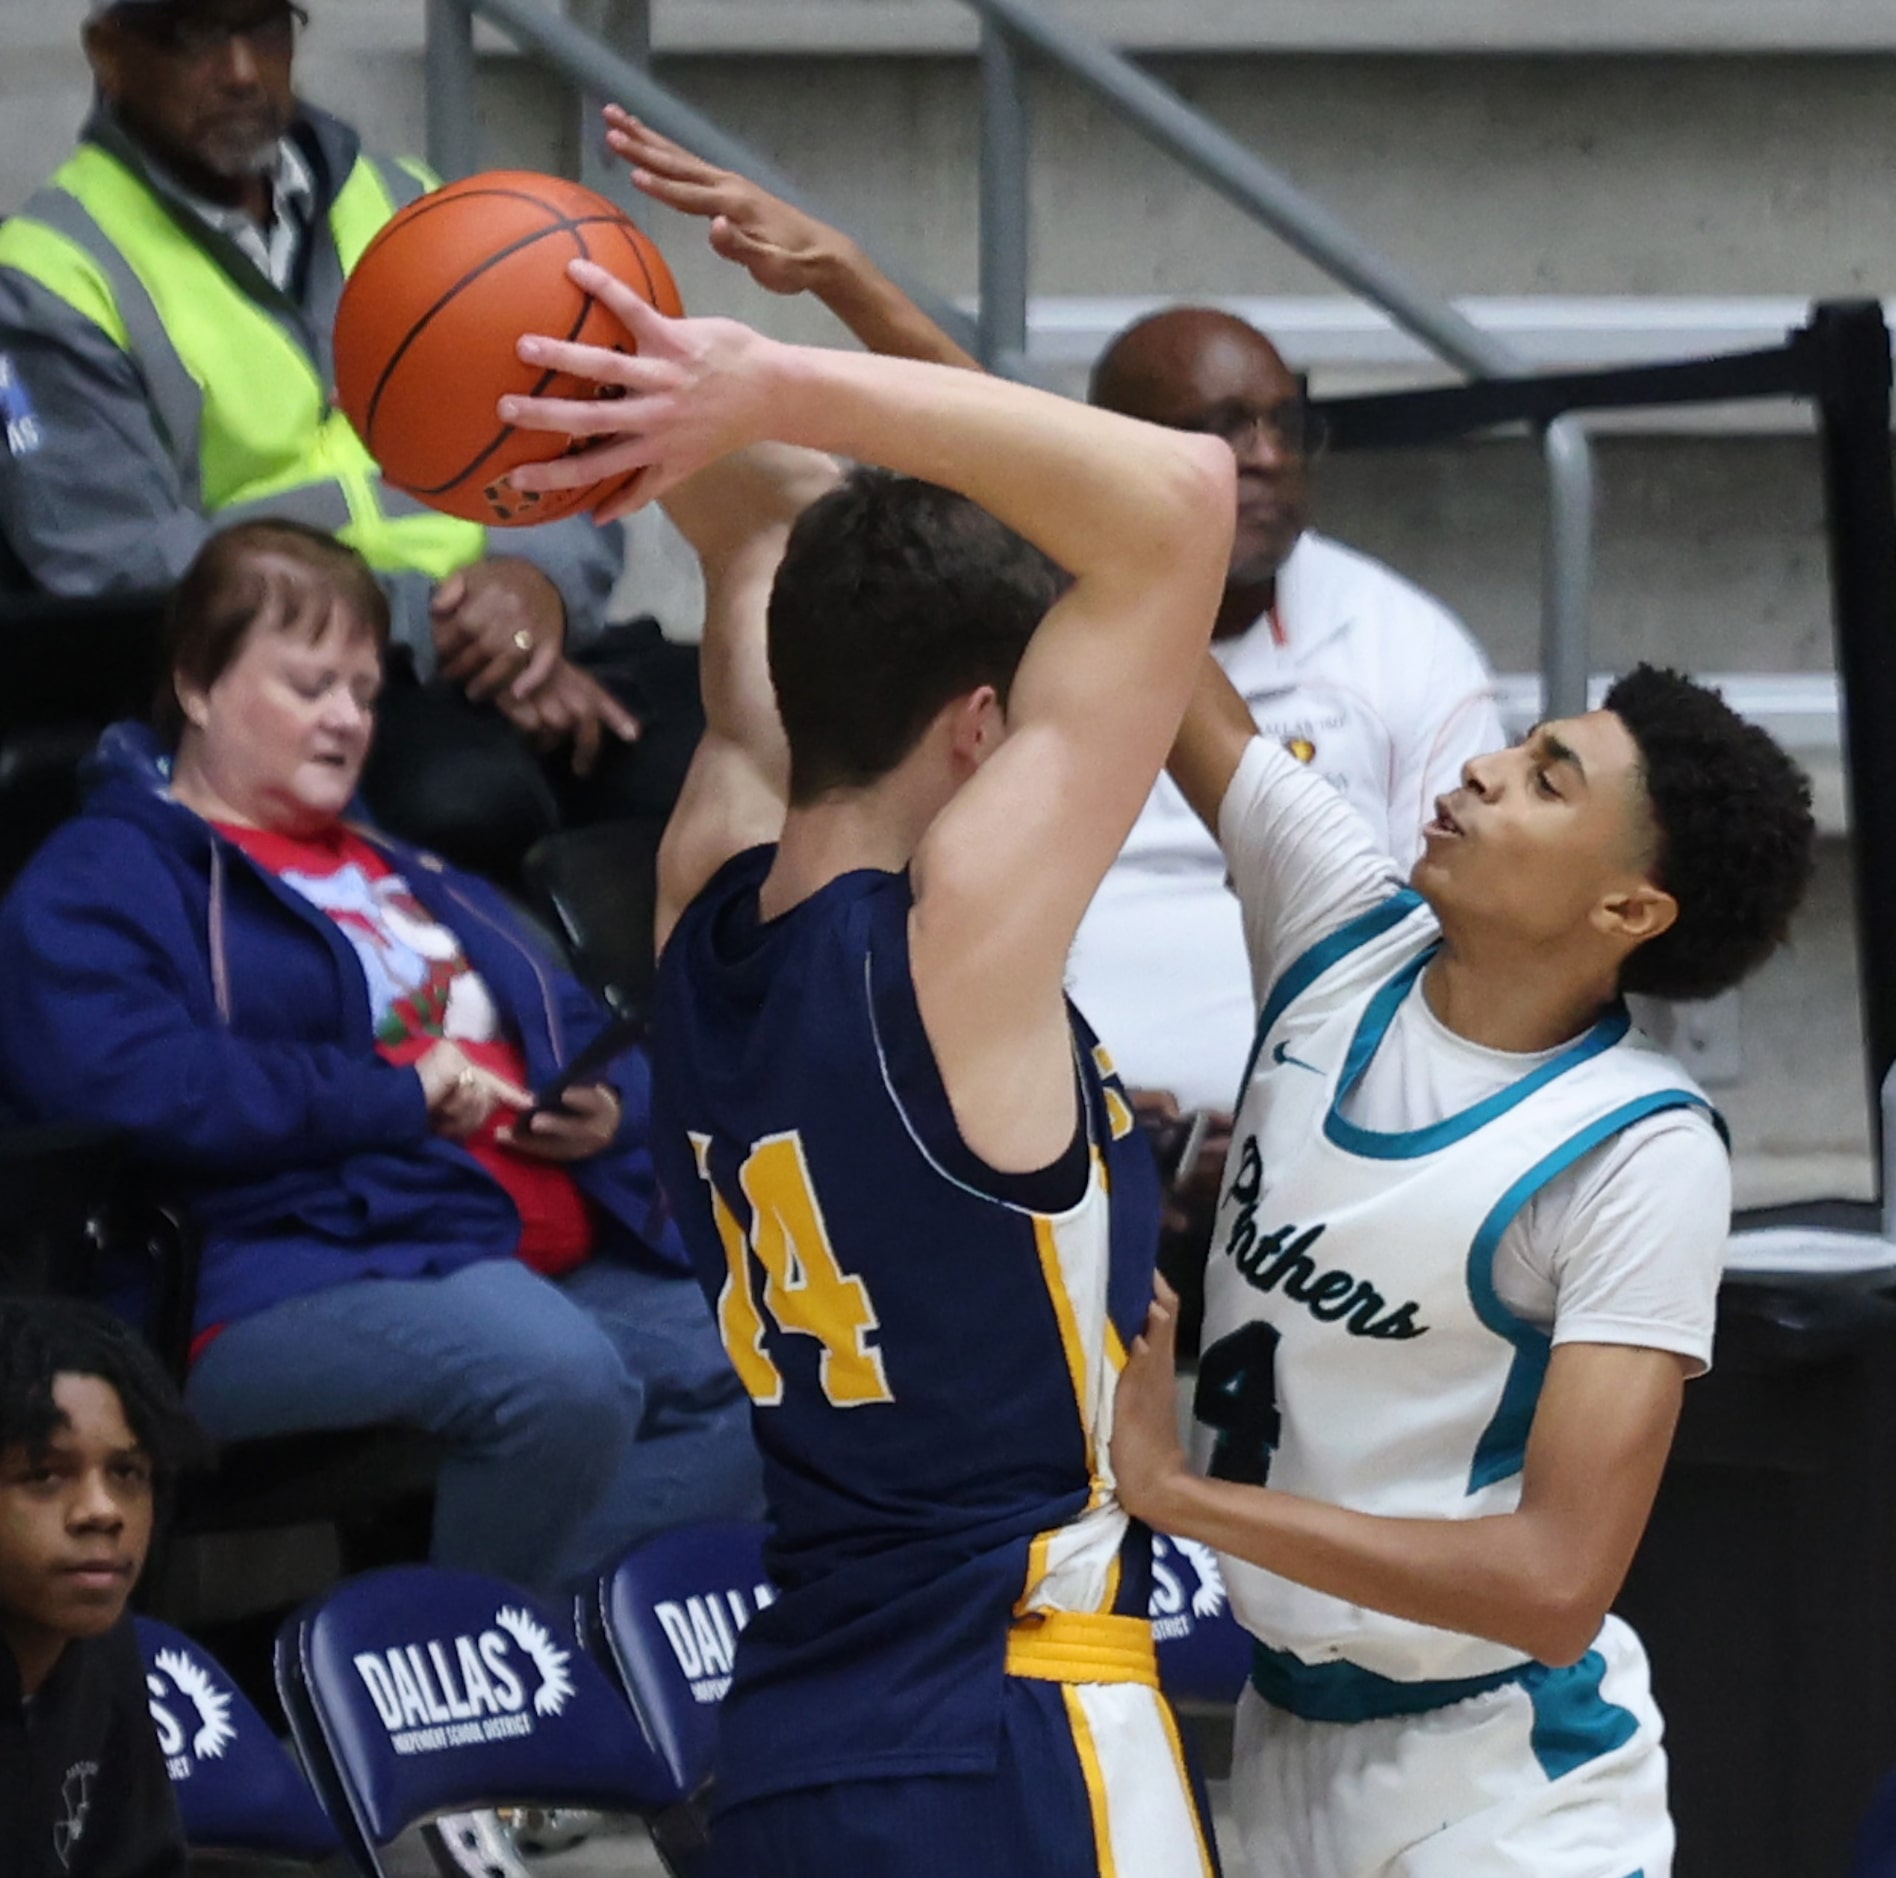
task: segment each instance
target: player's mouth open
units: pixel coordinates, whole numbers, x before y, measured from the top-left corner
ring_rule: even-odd
[[[1424,835],[1431,837],[1460,837],[1464,831],[1447,806],[1448,797],[1437,798],[1435,817],[1425,826]]]

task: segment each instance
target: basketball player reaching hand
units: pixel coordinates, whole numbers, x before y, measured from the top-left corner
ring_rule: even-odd
[[[1664,1878],[1673,1854],[1658,1723],[1637,1638],[1608,1612],[1648,1518],[1688,1376],[1706,1367],[1730,1197],[1727,1157],[1714,1116],[1678,1066],[1628,1026],[1622,991],[1699,998],[1733,985],[1780,942],[1809,873],[1812,827],[1805,779],[1769,738],[1689,680],[1642,665],[1612,687],[1601,710],[1540,725],[1520,745],[1471,762],[1439,810],[1405,889],[1343,800],[1255,730],[1245,706],[1209,661],[1170,768],[1228,857],[1262,1003],[1213,1239],[1196,1410],[1208,1479],[1192,1472],[1177,1442],[1170,1301],[1163,1292],[1121,1382],[1112,1452],[1123,1501],[1143,1519],[1221,1549],[1234,1609],[1259,1642],[1238,1725],[1233,1791],[1250,1872],[1268,1878]]]
[[[706,734],[664,845],[654,1045],[659,1166],[754,1410],[771,1507],[770,1569],[781,1596],[746,1629],[721,1720],[716,1870],[784,1878],[1197,1877],[1216,1869],[1155,1677],[1146,1535],[1116,1503],[1107,1451],[1113,1379],[1149,1294],[1158,1205],[1156,1176],[1108,1062],[1062,995],[1074,928],[1157,775],[1203,658],[1229,549],[1232,460],[1218,441],[1161,431],[966,371],[777,346],[725,321],[666,322],[595,271],[574,276],[613,305],[638,344],[638,357],[530,341],[529,357],[626,391],[621,401],[502,406],[508,420],[618,441],[515,478],[553,488],[639,467],[707,561]],[[872,463],[794,513],[825,469],[796,454],[750,452],[681,483],[706,461],[767,437]]]

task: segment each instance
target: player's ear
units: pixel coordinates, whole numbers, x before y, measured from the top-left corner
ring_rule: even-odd
[[[971,770],[980,766],[998,747],[1004,733],[1005,723],[998,692],[993,685],[985,684],[976,687],[948,707],[952,715],[951,743],[955,756]]]
[[[1660,936],[1675,924],[1679,911],[1677,899],[1669,892],[1644,879],[1609,891],[1597,904],[1591,917],[1596,930],[1615,936],[1631,944],[1645,943]]]

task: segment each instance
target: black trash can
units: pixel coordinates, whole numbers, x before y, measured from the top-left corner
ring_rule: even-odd
[[[1666,1729],[1679,1852],[1675,1878],[1842,1878],[1859,1820],[1880,1780],[1896,1766],[1896,1271],[1831,1276],[1730,1273],[1721,1292],[1714,1371],[1688,1386],[1680,1429],[1647,1534],[1617,1608],[1646,1641]],[[1874,1231],[1867,1209],[1837,1207],[1823,1223]],[[1811,1208],[1798,1219],[1753,1215],[1756,1224],[1813,1223]]]

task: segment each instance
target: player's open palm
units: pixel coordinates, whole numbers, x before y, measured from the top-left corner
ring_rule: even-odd
[[[633,182],[644,194],[680,212],[709,219],[709,244],[721,257],[746,269],[760,286],[775,294],[792,295],[814,290],[836,260],[845,240],[833,229],[742,176],[707,163],[614,104],[605,107],[608,145],[631,166]]]
[[[563,433],[574,441],[566,456],[515,468],[510,480],[523,491],[565,490],[639,474],[594,510],[601,522],[630,513],[715,460],[767,436],[772,422],[772,385],[766,365],[771,344],[739,322],[721,319],[670,319],[609,273],[591,262],[573,261],[567,268],[572,281],[612,310],[633,343],[630,349],[582,345],[541,334],[519,340],[518,355],[527,363],[585,380],[600,388],[591,397],[502,397],[497,408],[502,421],[519,428]]]
[[[1155,1293],[1144,1332],[1136,1338],[1119,1378],[1114,1403],[1110,1452],[1118,1500],[1134,1516],[1162,1526],[1169,1487],[1190,1469],[1179,1438],[1176,1374],[1176,1342],[1177,1296],[1162,1278],[1155,1278]]]

